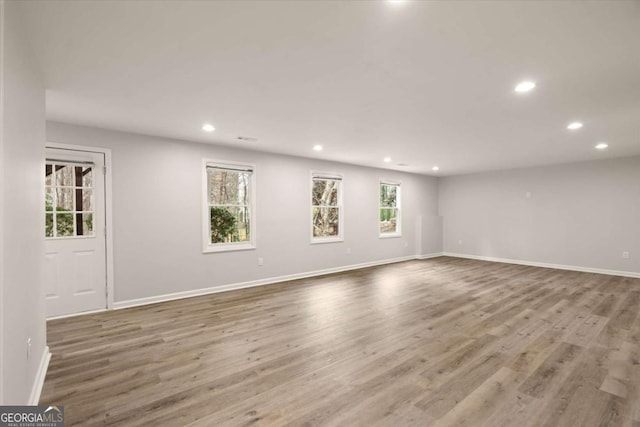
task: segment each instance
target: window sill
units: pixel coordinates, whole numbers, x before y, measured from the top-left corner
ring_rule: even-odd
[[[251,243],[226,243],[221,244],[213,245],[208,245],[203,248],[203,253],[211,253],[228,252],[235,251],[252,250],[256,249],[256,245]]]
[[[400,233],[386,233],[384,234],[379,234],[379,238],[383,239],[390,238],[397,238],[402,237],[402,234]]]
[[[314,244],[335,243],[344,242],[344,239],[341,237],[328,237],[326,238],[312,238],[311,242],[309,243]]]

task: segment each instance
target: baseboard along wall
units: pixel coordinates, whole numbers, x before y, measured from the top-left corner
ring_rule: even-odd
[[[612,270],[578,266],[573,266],[540,262],[521,260],[502,258],[482,256],[466,254],[444,252],[440,255],[443,256],[479,260],[484,261],[514,264],[547,268],[601,274],[619,276],[625,277],[640,278],[640,272],[636,272]]]
[[[51,357],[51,354],[48,346],[45,346],[40,362],[39,366],[31,391],[28,403],[28,405],[38,405],[45,379]]]
[[[443,256],[522,265],[557,269],[629,277],[640,278],[640,273],[602,269],[546,263],[491,257],[445,252],[416,255],[349,265],[326,269],[268,278],[193,290],[118,302],[114,302],[114,309],[121,309],[157,303],[179,299],[253,287],[300,279],[353,270],[400,262],[417,259],[422,260]]]
[[[272,284],[281,282],[301,279],[354,270],[388,264],[418,259],[427,259],[442,256],[441,252],[433,254],[415,255],[383,260],[380,260],[325,269],[288,275],[274,277],[218,286],[168,294],[117,302],[114,302],[114,309],[121,309],[191,297],[254,287]]]

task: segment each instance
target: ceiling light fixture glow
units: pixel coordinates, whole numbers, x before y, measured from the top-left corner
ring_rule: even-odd
[[[392,161],[392,159],[390,157],[386,157],[382,160],[387,163],[388,163]]]
[[[567,127],[567,129],[571,130],[575,130],[579,129],[583,127],[583,123],[579,122],[571,122]]]
[[[439,171],[440,168],[437,166],[433,166],[432,169],[432,171],[436,171],[435,172]]]
[[[522,93],[528,92],[534,89],[536,86],[535,82],[531,81],[523,81],[516,85],[515,90],[515,92]]]
[[[211,124],[210,123],[206,123],[202,126],[202,130],[206,131],[207,132],[211,132],[215,131],[215,127]]]
[[[321,151],[323,150],[323,146],[321,145],[314,145],[313,148],[313,150],[317,151]]]
[[[596,144],[595,148],[599,150],[606,150],[604,149],[608,148],[608,144],[603,142]]]

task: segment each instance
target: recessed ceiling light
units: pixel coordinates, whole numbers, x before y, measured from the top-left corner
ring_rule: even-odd
[[[433,166],[432,169],[432,171],[437,171],[435,172],[439,171],[439,167],[437,166]]]
[[[314,145],[313,148],[313,150],[317,151],[321,151],[323,150],[323,146],[321,145]]]
[[[608,144],[603,142],[596,144],[595,148],[599,150],[606,150],[604,149],[608,148]]]
[[[215,128],[212,124],[207,123],[202,126],[202,130],[206,131],[207,132],[212,132],[216,129]]]
[[[392,159],[390,157],[386,157],[382,160],[387,163],[388,163],[392,161]]]
[[[388,3],[397,4],[407,3],[406,2],[406,0],[387,0]]]
[[[523,93],[528,92],[534,89],[536,86],[535,82],[531,81],[523,81],[516,85],[515,90],[515,91],[519,93]]]
[[[579,122],[571,122],[567,127],[567,129],[571,130],[575,130],[579,129],[583,127],[583,123]]]

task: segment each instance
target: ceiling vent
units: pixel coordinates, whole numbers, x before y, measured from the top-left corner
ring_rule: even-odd
[[[238,136],[237,139],[243,141],[250,142],[254,142],[258,141],[258,139],[253,137],[242,136]]]

